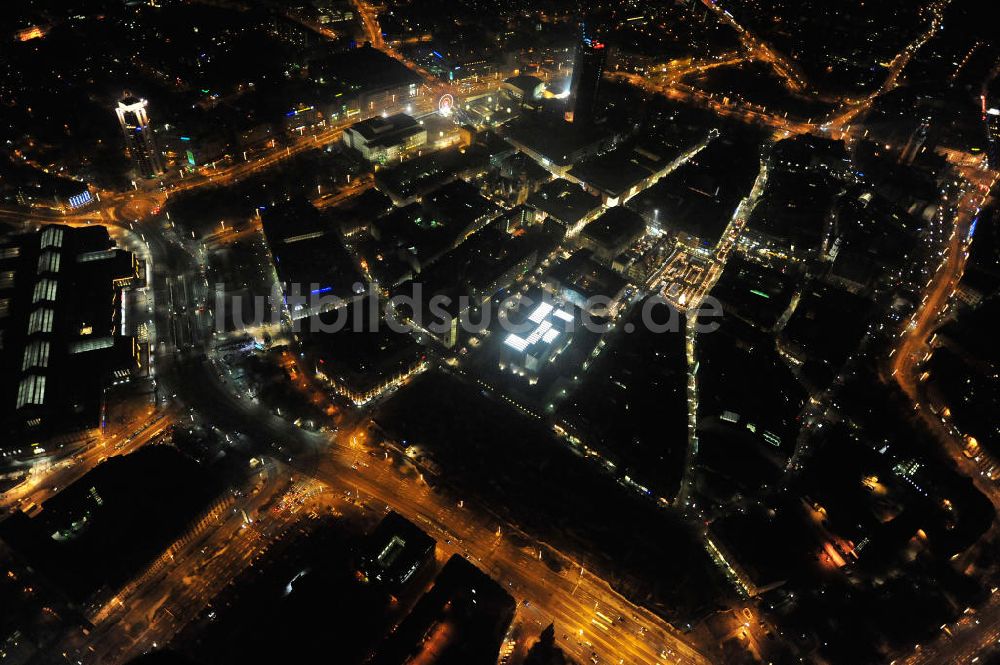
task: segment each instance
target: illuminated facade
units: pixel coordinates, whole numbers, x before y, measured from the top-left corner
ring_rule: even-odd
[[[995,169],[1000,162],[1000,109],[995,106],[990,106],[985,112],[984,116],[986,121],[988,132],[988,159],[990,167]]]
[[[0,242],[0,448],[6,448],[8,441],[38,440],[52,434],[91,429],[100,426],[106,388],[132,380],[142,370],[140,347],[135,337],[129,333],[125,291],[139,281],[142,269],[134,254],[116,247],[105,226],[73,227],[50,224],[38,232],[12,236]]]
[[[426,129],[410,116],[402,113],[398,113],[387,117],[375,117],[356,123],[343,131],[342,140],[346,146],[358,151],[365,159],[374,162],[384,162],[393,160],[405,153],[426,144],[428,137]]]
[[[322,380],[328,381],[330,385],[337,394],[348,399],[357,406],[362,406],[392,390],[402,385],[411,378],[428,369],[430,364],[422,357],[408,366],[400,368],[398,372],[385,376],[361,386],[334,376],[330,376],[320,367],[316,367],[316,376]]]
[[[569,109],[566,119],[578,124],[587,125],[594,121],[597,110],[598,93],[607,58],[607,49],[604,43],[595,39],[588,34],[586,25],[581,25],[581,39],[578,45],[571,83]]]
[[[785,580],[773,580],[763,583],[755,581],[754,575],[740,564],[729,547],[717,537],[708,534],[705,539],[705,548],[711,559],[722,571],[725,576],[737,589],[743,596],[751,598],[784,585]]]
[[[162,161],[156,146],[155,141],[147,112],[147,101],[126,95],[118,104],[115,110],[125,139],[127,149],[139,176],[149,178],[163,173]]]
[[[527,377],[530,383],[535,383],[539,374],[547,363],[553,362],[569,343],[572,334],[575,318],[571,312],[547,302],[541,302],[531,310],[524,323],[522,332],[518,333],[511,332],[506,335],[501,351],[501,369],[509,369],[516,374]]]

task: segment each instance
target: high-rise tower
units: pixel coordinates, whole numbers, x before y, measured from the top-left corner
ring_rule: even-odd
[[[987,150],[988,164],[990,168],[995,169],[1000,165],[1000,109],[995,106],[991,106],[985,110],[984,117],[987,127]]]
[[[157,149],[147,113],[147,101],[127,94],[118,103],[116,111],[125,139],[127,150],[135,165],[138,175],[142,177],[153,177],[163,172],[161,158]]]
[[[585,23],[581,25],[581,37],[578,45],[571,82],[567,119],[575,123],[586,125],[593,122],[597,112],[598,92],[607,57],[606,45],[589,34]]]

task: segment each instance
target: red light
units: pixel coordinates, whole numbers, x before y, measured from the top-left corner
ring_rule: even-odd
[[[605,45],[603,43],[599,42],[594,42],[592,47],[596,50],[597,49],[604,49]]]

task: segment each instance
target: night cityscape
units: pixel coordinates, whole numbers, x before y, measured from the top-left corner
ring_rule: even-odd
[[[986,4],[969,0],[623,0],[10,0],[0,19],[0,665],[797,665],[1000,665],[1000,349],[995,331],[1000,309],[1000,43]]]

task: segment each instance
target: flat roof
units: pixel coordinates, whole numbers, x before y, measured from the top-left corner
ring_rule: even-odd
[[[612,246],[624,239],[635,237],[643,232],[646,226],[644,219],[636,213],[624,207],[617,206],[608,209],[596,219],[584,227],[582,234],[603,246]]]
[[[387,117],[377,116],[360,121],[347,128],[360,134],[369,142],[389,136],[395,136],[405,132],[419,131],[419,124],[413,117],[403,113],[397,113]]]
[[[587,298],[598,295],[602,296],[613,297],[621,291],[626,285],[627,281],[614,271],[593,259],[593,254],[588,250],[578,250],[569,258],[553,267],[548,273],[547,278],[565,288],[571,288]]]
[[[569,175],[613,197],[621,196],[628,190],[653,174],[664,169],[687,148],[692,146],[696,143],[692,135],[685,135],[676,145],[650,142],[628,145],[585,160],[573,166],[569,171]]]
[[[539,86],[543,85],[543,81],[537,77],[530,75],[520,75],[507,78],[504,83],[517,88],[525,92],[532,92]]]
[[[309,202],[303,198],[297,198],[269,209],[262,216],[264,235],[272,255],[279,278],[287,285],[298,284],[304,297],[315,291],[315,295],[331,294],[346,299],[352,296],[354,284],[362,281],[353,259],[329,224],[325,223],[319,211]]]
[[[362,565],[367,576],[394,588],[398,588],[405,584],[432,553],[436,544],[435,540],[414,524],[395,512],[389,512],[367,538]]]
[[[518,353],[525,353],[532,356],[538,356],[544,354],[539,349],[553,344],[558,339],[570,333],[571,326],[575,320],[575,315],[569,308],[557,307],[551,303],[543,301],[532,305],[525,310],[519,309],[517,314],[530,329],[521,333],[510,332],[504,338],[504,345]]]
[[[559,166],[567,166],[574,160],[576,154],[595,146],[609,137],[601,130],[592,126],[584,127],[557,119],[553,119],[532,114],[514,120],[504,126],[504,133],[507,139],[521,144]]]
[[[390,635],[370,662],[374,665],[393,665],[403,662],[433,662],[439,665],[464,665],[497,661],[503,638],[516,610],[516,601],[503,587],[467,560],[456,554],[447,562],[436,579],[433,587],[423,595],[411,612]]]
[[[319,318],[323,325],[340,325],[337,331],[312,330],[308,324],[304,325],[302,335],[305,349],[316,362],[318,368],[332,380],[353,391],[363,393],[408,370],[423,358],[423,349],[408,334],[393,331],[382,318],[377,303],[370,296],[352,302],[341,311],[320,313]]]
[[[17,438],[26,433],[37,439],[61,430],[95,427],[99,422],[103,390],[113,371],[139,369],[132,352],[134,340],[122,331],[124,307],[120,280],[129,280],[139,275],[139,265],[133,253],[116,248],[105,226],[72,227],[52,223],[36,232],[8,236],[0,244],[0,357],[0,447]]]
[[[547,214],[568,226],[572,226],[591,213],[601,207],[601,199],[585,190],[579,185],[564,179],[555,179],[545,184],[536,192],[529,196],[527,200],[528,205]]]
[[[319,71],[324,79],[346,91],[355,91],[376,90],[411,84],[419,84],[421,80],[419,76],[395,59],[368,45],[359,48],[349,49],[324,56],[309,62],[310,71]]]

